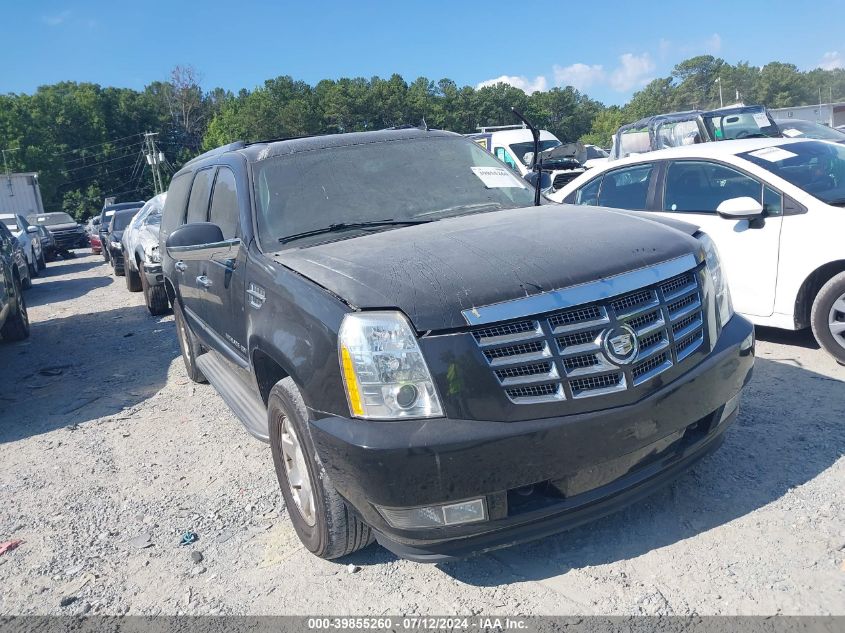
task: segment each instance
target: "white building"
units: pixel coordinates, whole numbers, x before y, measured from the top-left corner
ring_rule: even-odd
[[[845,102],[831,103],[784,108],[768,109],[772,116],[777,121],[787,121],[794,118],[795,119],[812,121],[833,127],[845,125]]]

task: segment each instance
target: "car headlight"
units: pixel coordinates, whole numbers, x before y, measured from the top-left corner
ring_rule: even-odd
[[[110,241],[110,245],[113,249],[122,250],[122,244],[119,242],[114,241]]]
[[[354,417],[373,419],[386,419],[436,417],[442,416],[442,409],[427,365],[419,347],[416,336],[407,319],[399,312],[385,311],[346,314],[340,328],[338,342],[341,370],[350,410]]]
[[[719,319],[720,328],[724,326],[734,314],[730,293],[727,280],[716,245],[706,233],[698,232],[696,236],[702,245],[705,258],[706,267],[713,281],[717,312]]]
[[[161,256],[158,245],[153,245],[155,246],[150,247],[146,252],[147,259],[152,263],[156,264],[161,263]]]

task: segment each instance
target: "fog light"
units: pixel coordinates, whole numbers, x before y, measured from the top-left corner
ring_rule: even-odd
[[[437,506],[425,506],[413,508],[392,508],[376,507],[391,527],[402,529],[431,528],[463,524],[487,520],[486,504],[484,498]]]

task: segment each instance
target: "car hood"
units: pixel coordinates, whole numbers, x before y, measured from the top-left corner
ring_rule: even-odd
[[[696,228],[681,223],[675,229],[628,212],[562,205],[545,205],[451,218],[298,249],[287,249],[271,254],[272,259],[323,286],[357,309],[401,308],[419,331],[449,329],[468,325],[461,314],[465,310],[539,294],[612,276],[697,252],[698,242],[691,235]]]
[[[66,223],[60,224],[46,226],[47,229],[52,232],[61,231],[76,230],[80,228],[78,224],[74,223]]]

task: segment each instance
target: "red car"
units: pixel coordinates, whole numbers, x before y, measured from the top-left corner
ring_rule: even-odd
[[[90,235],[89,236],[89,242],[92,250],[92,254],[97,255],[102,253],[102,244],[99,236],[95,233]]]

